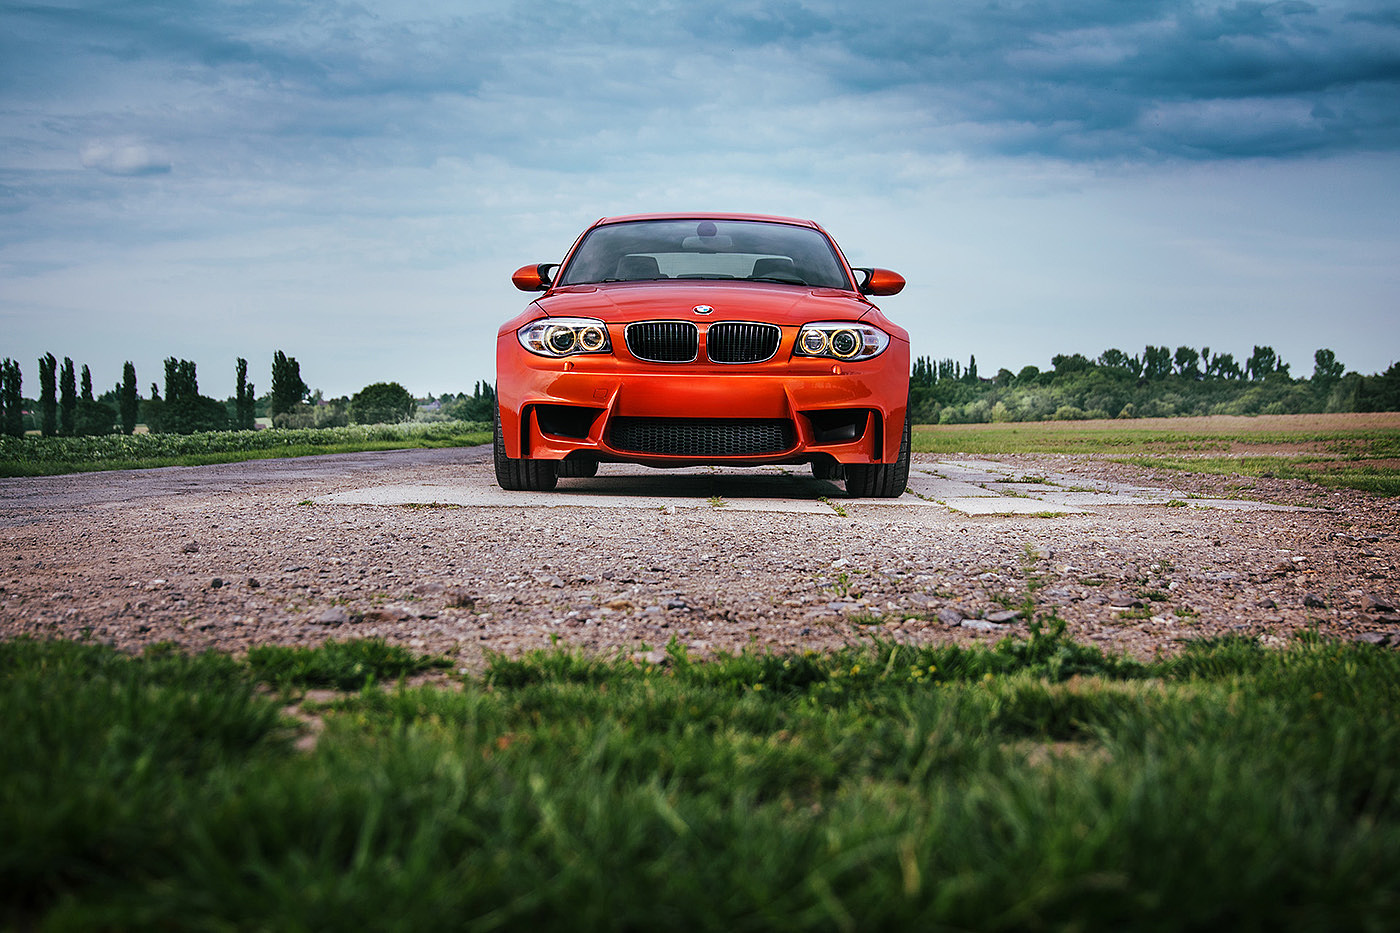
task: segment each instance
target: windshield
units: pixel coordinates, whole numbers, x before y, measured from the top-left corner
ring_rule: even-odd
[[[852,286],[831,242],[818,230],[808,227],[757,221],[691,220],[656,220],[602,225],[589,231],[563,271],[558,284],[569,285],[672,279],[748,280],[850,290]]]

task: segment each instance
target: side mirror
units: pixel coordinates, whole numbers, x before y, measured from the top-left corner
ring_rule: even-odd
[[[899,293],[904,287],[906,283],[905,279],[897,273],[887,269],[877,268],[854,268],[853,271],[865,274],[863,279],[857,287],[862,294],[878,296],[891,296]]]
[[[512,282],[517,289],[524,291],[546,291],[552,284],[552,272],[560,265],[556,263],[540,263],[523,266],[512,274]]]

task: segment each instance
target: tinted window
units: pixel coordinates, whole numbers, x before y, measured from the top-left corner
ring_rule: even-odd
[[[848,289],[852,287],[829,240],[816,229],[785,224],[749,221],[663,220],[603,225],[588,232],[559,279],[561,286],[619,281],[687,279],[736,279],[766,281],[805,286]]]

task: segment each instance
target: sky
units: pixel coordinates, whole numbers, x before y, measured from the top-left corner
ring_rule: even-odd
[[[548,2],[269,0],[0,0],[0,353],[22,363],[25,395],[38,395],[38,357],[47,352],[90,366],[99,393],[133,361],[144,395],[169,356],[196,361],[203,394],[232,395],[236,357],[246,357],[257,392],[267,391],[274,351],[297,358],[305,382],[332,398],[391,380],[420,395],[465,391],[494,378],[494,333],[531,300],[509,284],[517,266],[560,259],[581,230],[601,216],[648,211],[752,211],[818,220],[856,265],[892,267],[910,283],[879,304],[911,334],[913,355],[977,361],[981,372],[1049,365],[1053,354],[1185,345],[1247,357],[1255,344],[1272,346],[1299,377],[1312,374],[1314,350],[1329,347],[1349,369],[1372,374],[1400,359],[1400,5],[1393,0],[1247,2],[982,0],[775,0]]]

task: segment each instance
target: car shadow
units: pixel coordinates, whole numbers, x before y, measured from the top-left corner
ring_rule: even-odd
[[[801,474],[746,473],[734,472],[677,473],[669,470],[642,473],[622,473],[606,472],[590,478],[560,478],[556,491],[579,496],[638,496],[642,497],[708,499],[716,497],[724,499],[787,499],[817,501],[828,498],[845,496],[843,485]],[[604,469],[617,469],[619,466],[607,465]]]

